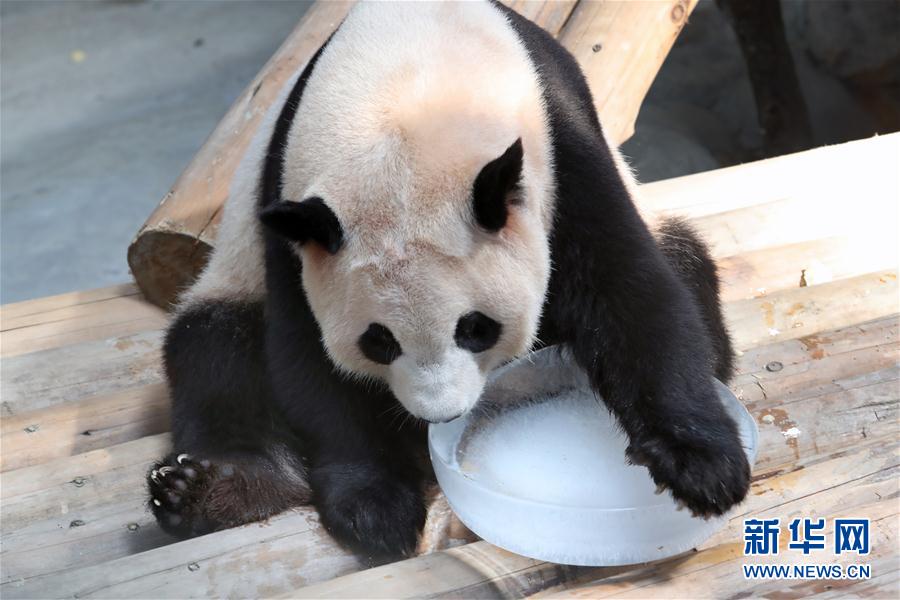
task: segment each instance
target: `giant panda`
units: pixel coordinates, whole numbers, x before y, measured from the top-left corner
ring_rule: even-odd
[[[425,451],[425,424],[450,420],[472,410],[492,369],[541,345],[567,346],[629,438],[627,460],[646,466],[653,479],[698,516],[720,515],[746,496],[750,472],[736,428],[717,400],[712,378],[729,379],[733,355],[719,305],[716,267],[702,241],[684,221],[666,220],[651,229],[637,210],[633,175],[604,137],[587,84],[574,58],[545,31],[497,2],[359,3],[283,92],[234,178],[215,249],[201,277],[180,298],[164,342],[164,363],[172,398],[173,449],[149,472],[150,507],[163,530],[188,537],[261,519],[301,504],[313,502],[327,531],[351,549],[370,556],[394,557],[413,553],[426,513],[423,490],[432,480]]]

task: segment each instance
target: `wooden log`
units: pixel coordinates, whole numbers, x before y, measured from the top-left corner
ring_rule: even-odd
[[[213,244],[232,175],[266,111],[289,76],[297,70],[327,37],[349,10],[353,2],[316,2],[295,30],[234,104],[200,151],[138,233],[128,250],[128,261],[135,279],[149,301],[167,308],[179,292],[189,285],[204,264]],[[509,4],[555,35],[577,56],[589,78],[609,138],[618,145],[631,135],[639,106],[659,68],[697,0],[667,0],[663,2],[599,2],[508,0]]]
[[[5,329],[10,326],[10,321],[31,316],[40,317],[45,314],[61,308],[67,308],[112,299],[140,295],[140,291],[134,283],[125,283],[96,289],[71,292],[8,304],[0,306],[0,328]]]
[[[682,28],[698,0],[666,0],[653,2],[579,2],[559,37],[560,42],[575,56],[589,81],[595,104],[606,134],[612,144],[619,145],[633,135],[635,121],[644,98]]]

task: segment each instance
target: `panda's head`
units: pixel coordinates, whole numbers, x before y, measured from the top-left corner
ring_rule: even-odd
[[[405,47],[385,39],[387,51],[347,54],[348,19],[324,53],[305,91],[284,152],[282,200],[264,210],[262,220],[271,229],[293,241],[302,262],[302,281],[308,301],[321,330],[325,349],[336,366],[348,375],[385,381],[401,404],[414,416],[433,422],[447,421],[468,411],[480,397],[489,370],[529,350],[535,339],[550,272],[548,234],[552,217],[552,170],[549,135],[537,79],[520,46],[487,49],[447,42],[446,48],[395,57]],[[484,68],[485,52],[497,53],[490,69]]]

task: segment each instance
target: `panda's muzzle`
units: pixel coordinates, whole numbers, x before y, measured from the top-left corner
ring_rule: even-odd
[[[402,355],[390,364],[388,381],[392,391],[397,399],[412,415],[432,423],[446,422],[459,417],[469,411],[477,402],[482,392],[485,380],[472,354],[458,347],[448,348],[440,361],[427,364],[419,364],[410,356]]]

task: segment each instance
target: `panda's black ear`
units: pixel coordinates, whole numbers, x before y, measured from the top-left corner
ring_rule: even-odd
[[[319,244],[331,254],[336,254],[343,244],[343,231],[337,216],[320,197],[311,197],[301,202],[281,201],[273,203],[261,210],[259,217],[262,223],[273,232],[287,239],[301,244],[311,240]]]
[[[523,145],[520,137],[499,157],[488,163],[480,172],[476,178],[473,187],[473,207],[476,220],[479,225],[490,232],[497,232],[505,226],[508,214],[507,200],[510,194],[519,184],[521,176],[523,160]]]

